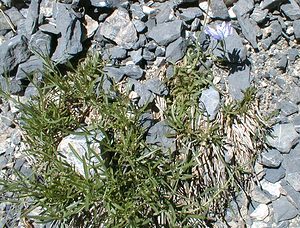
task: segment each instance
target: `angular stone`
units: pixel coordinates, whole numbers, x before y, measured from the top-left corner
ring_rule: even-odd
[[[185,8],[179,9],[181,12],[179,16],[179,17],[187,23],[193,22],[192,21],[196,18],[202,17],[203,13],[199,7],[188,7],[190,8]]]
[[[269,214],[269,209],[267,205],[265,204],[259,204],[255,209],[250,215],[250,217],[260,221],[265,219]]]
[[[300,190],[300,172],[287,172],[286,175],[286,179],[287,181],[295,190],[299,192]]]
[[[264,178],[268,181],[272,183],[275,183],[282,179],[284,176],[285,178],[285,172],[286,170],[281,166],[278,168],[266,168],[265,170],[265,174]]]
[[[139,81],[132,79],[130,79],[128,83],[129,83],[129,87],[133,87],[133,91],[136,93],[135,96],[134,98],[133,96],[133,101],[136,101],[138,106],[141,107],[142,107],[152,102],[154,98],[153,94],[149,91],[146,85],[139,82]]]
[[[77,130],[76,132],[69,135],[63,138],[59,145],[58,144],[59,158],[61,159],[70,165],[74,168],[76,172],[85,177],[84,167],[82,159],[85,158],[87,164],[93,164],[102,163],[98,159],[94,154],[89,152],[89,148],[93,150],[97,154],[101,157],[100,145],[99,143],[105,136],[100,132],[91,132],[90,134],[84,133],[80,130]],[[73,148],[78,155],[81,159],[76,156],[71,148]]]
[[[293,124],[275,124],[277,125],[273,126],[273,132],[272,130],[271,135],[267,136],[267,143],[278,150],[283,153],[288,153],[292,147],[293,146],[297,143],[299,138],[299,134],[295,131]]]
[[[129,54],[131,58],[134,63],[134,64],[138,64],[143,60],[142,51],[144,50],[140,49],[137,49],[139,50],[129,52]]]
[[[33,76],[33,78],[37,78],[38,79],[42,77],[43,68],[43,64],[42,60],[34,56],[31,56],[26,62],[19,64],[17,72],[15,78],[16,80],[20,80],[27,79],[28,76]]]
[[[285,191],[286,191],[287,195],[286,195],[289,201],[293,204],[294,204],[295,208],[296,206],[299,211],[300,209],[300,192],[298,191],[297,191],[287,183],[283,183],[282,186]]]
[[[144,75],[144,73],[143,68],[142,70],[139,66],[132,64],[128,64],[130,65],[127,65],[123,67],[120,68],[123,70],[124,70],[125,75],[133,79],[139,79],[143,77]]]
[[[20,13],[18,9],[14,7],[11,8],[6,10],[5,10],[3,14],[1,12],[0,17],[0,34],[4,35],[5,34],[10,30],[12,29],[9,23],[8,24],[8,19],[12,24],[15,29],[19,24],[20,20],[24,19],[24,16]]]
[[[254,8],[254,1],[252,0],[241,0],[237,1],[233,7],[233,10],[236,15],[242,16],[248,13],[252,12],[252,11]]]
[[[168,3],[164,4],[162,5],[164,6],[160,7],[159,11],[156,16],[156,20],[157,24],[161,24],[162,23],[171,21],[175,19],[175,16],[173,6],[170,4],[166,4]]]
[[[298,215],[298,211],[293,204],[288,201],[287,197],[283,196],[280,197],[280,198],[272,202],[274,214],[274,218],[276,222],[278,222],[288,220],[293,218]]]
[[[136,30],[138,33],[142,33],[146,30],[146,26],[145,23],[139,20],[134,20],[132,21],[134,25]]]
[[[162,81],[157,78],[151,78],[153,79],[148,79],[145,83],[145,85],[149,91],[150,91],[154,93],[157,95],[162,96],[168,95],[168,90],[166,86]]]
[[[159,24],[152,28],[150,32],[148,33],[148,37],[154,40],[160,45],[165,46],[182,36],[183,28],[183,24],[181,20],[174,20],[176,21],[167,22],[160,24]]]
[[[263,190],[271,194],[273,197],[278,198],[280,196],[282,191],[282,187],[280,183],[279,182],[275,183],[274,184],[269,182],[265,180],[262,180],[261,182],[261,186]]]
[[[125,75],[125,73],[123,69],[121,68],[113,67],[109,67],[107,66],[103,68],[103,71],[111,78],[117,83],[121,81]]]
[[[252,200],[262,204],[267,204],[271,202],[271,199],[262,191],[261,190],[259,187],[256,187],[251,193],[251,198]]]
[[[148,18],[147,17],[143,11],[143,10],[140,4],[138,3],[133,3],[132,5],[131,3],[130,9],[132,16],[132,18],[140,21],[144,21]]]
[[[293,22],[293,26],[295,38],[297,41],[300,41],[300,20],[294,20]]]
[[[187,42],[184,38],[180,37],[180,38],[173,42],[168,45],[166,49],[166,58],[168,62],[175,63],[184,57],[185,54],[187,49]]]
[[[61,37],[58,40],[58,44],[54,53],[53,54],[51,59],[56,62],[64,63],[83,50],[83,47],[81,42],[83,33],[82,26],[80,21],[70,10],[68,5],[60,3],[57,3],[56,6],[57,10],[56,15],[56,26],[57,30],[61,33]]]
[[[299,110],[298,106],[290,101],[288,100],[284,100],[279,103],[279,109],[280,109],[282,114],[285,116],[289,116],[293,114],[298,112]]]
[[[281,55],[279,55],[278,58],[278,64],[277,62],[276,67],[280,69],[281,70],[285,70],[287,66],[288,62],[287,55],[283,54]]]
[[[263,11],[260,7],[255,7],[250,17],[257,23],[260,24],[264,22],[265,20],[266,22],[267,13],[268,15],[268,9],[264,9]]]
[[[29,36],[30,36],[36,32],[37,31],[39,16],[40,10],[40,6],[41,0],[31,0],[31,3],[30,3],[26,19],[24,24],[25,28],[26,34],[23,34]]]
[[[19,64],[26,61],[29,57],[30,56],[30,52],[27,45],[28,42],[25,36],[19,35],[17,35],[11,39],[7,41],[6,41],[0,45],[0,75],[7,71],[11,71],[12,70]]]
[[[154,53],[150,51],[146,48],[144,48],[143,51],[143,59],[147,61],[151,61],[155,60],[156,57]]]
[[[127,54],[127,53],[126,49],[116,46],[114,47],[109,50],[110,56],[113,59],[125,59]]]
[[[229,92],[233,99],[237,100],[241,100],[244,98],[244,94],[243,93],[246,89],[250,87],[251,80],[250,73],[250,68],[249,66],[245,64],[244,66],[239,69],[237,69],[232,73],[228,76]]]
[[[212,87],[210,87],[210,88],[203,91],[200,98],[200,108],[202,109],[204,108],[204,113],[207,113],[209,117],[210,120],[214,120],[220,107],[220,96],[219,92]],[[204,107],[202,107],[203,105]]]
[[[32,35],[29,44],[29,48],[34,51],[34,53],[43,58],[45,57],[49,57],[51,53],[52,49],[52,36],[41,31],[37,31],[36,33]]]
[[[83,25],[85,28],[85,35],[84,40],[85,40],[92,37],[95,33],[99,26],[98,22],[92,18],[88,15],[86,15],[88,14],[84,15],[84,21]]]
[[[159,57],[165,56],[165,52],[166,52],[165,48],[159,46],[159,47],[156,48],[155,53],[156,56]]]
[[[165,121],[161,121],[157,123],[150,128],[146,137],[146,142],[149,144],[153,144],[163,148],[164,149],[171,149],[171,151],[174,151],[176,147],[175,142],[175,138],[171,136],[175,134],[175,131],[170,127],[169,127]]]
[[[105,23],[100,24],[99,31],[99,33],[103,35],[104,37],[113,41],[119,45],[127,49],[128,49],[132,48],[135,43],[138,39],[136,30],[134,26],[134,25],[130,19],[129,13],[124,9],[123,8],[119,8],[114,11],[113,14],[108,17],[104,22]]]
[[[225,20],[229,20],[230,18],[227,8],[223,0],[211,0],[210,5],[211,14],[211,18],[216,19]]]
[[[124,6],[124,4],[126,5],[127,0],[92,0],[90,1],[92,6],[102,8],[116,8]]]
[[[283,161],[283,157],[279,151],[275,149],[269,149],[268,151],[264,151],[261,155],[261,157],[259,161],[261,164],[267,167],[275,168],[279,167],[282,161]]]
[[[48,34],[48,33],[56,35],[59,35],[60,32],[58,31],[55,25],[51,24],[44,24],[39,26],[39,30],[43,32]]]
[[[300,7],[297,3],[297,2],[293,0],[289,0],[288,3],[282,4],[280,8],[281,10],[287,18],[291,20],[295,20],[300,19]]]
[[[247,39],[254,49],[257,49],[258,47],[257,41],[256,38],[256,31],[255,26],[256,26],[255,22],[251,20],[247,14],[243,15],[237,15],[237,18],[242,30],[242,32],[246,39]]]

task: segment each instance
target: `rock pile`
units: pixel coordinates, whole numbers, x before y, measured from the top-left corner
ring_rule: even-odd
[[[93,0],[89,1],[73,0],[42,0],[20,1],[2,0],[0,18],[0,84],[2,89],[16,95],[21,95],[27,99],[35,92],[28,79],[28,75],[38,81],[42,79],[43,57],[48,56],[57,64],[63,64],[70,60],[81,56],[91,49],[99,51],[108,64],[104,67],[109,80],[119,82],[128,77],[128,85],[135,94],[137,102],[140,107],[153,100],[155,96],[166,96],[168,91],[165,85],[158,77],[160,67],[168,65],[167,76],[172,78],[172,64],[183,58],[190,41],[195,39],[196,32],[202,31],[204,20],[207,15],[215,21],[231,20],[235,30],[232,36],[225,38],[226,48],[225,54],[218,48],[213,48],[213,54],[218,57],[225,57],[234,69],[225,77],[232,97],[238,100],[243,98],[242,91],[249,87],[252,81],[259,85],[262,98],[265,102],[265,111],[279,109],[280,113],[272,130],[273,137],[268,137],[268,147],[258,159],[256,164],[258,184],[251,193],[251,203],[246,205],[246,210],[243,214],[243,221],[250,227],[300,227],[299,217],[300,209],[300,148],[299,139],[300,127],[299,106],[300,102],[299,75],[300,70],[299,47],[296,43],[300,41],[300,2],[296,0],[243,0],[233,1],[211,0],[211,6],[205,1],[185,0],[155,1],[146,1],[131,2],[123,0]],[[0,145],[0,166],[3,173],[7,172],[11,166],[29,175],[30,171],[19,153],[21,146],[21,134],[13,121],[19,112],[14,106],[3,98],[1,102]],[[148,142],[166,147],[172,146],[174,141],[164,136],[170,131],[163,121],[153,125],[149,124]],[[212,87],[202,93],[200,100],[207,108],[211,120],[215,117],[220,102],[219,93]],[[238,208],[243,209],[245,201],[240,196],[236,211],[228,213],[228,223],[232,226],[241,227],[241,220],[236,221]],[[9,206],[0,204],[4,216],[0,223],[9,225],[19,213],[11,214]],[[203,49],[219,45],[209,40],[205,33],[200,32],[197,41]],[[156,69],[153,74],[152,68]]]

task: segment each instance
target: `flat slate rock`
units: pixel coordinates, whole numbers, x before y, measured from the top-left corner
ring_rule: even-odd
[[[281,196],[280,198],[272,202],[274,213],[274,218],[276,222],[278,222],[288,220],[293,218],[297,216],[298,212],[297,208],[284,196]]]
[[[274,149],[269,149],[269,150],[262,152],[259,159],[259,163],[267,167],[276,168],[280,166],[283,160],[283,156],[282,155],[278,150]]]
[[[70,6],[60,3],[56,3],[56,27],[58,31],[59,31],[61,35],[58,39],[58,44],[55,51],[52,56],[51,59],[56,62],[60,63],[64,63],[83,50],[83,47],[81,42],[83,37],[84,31],[83,33],[82,25],[80,21],[69,9]]]
[[[22,35],[18,35],[14,37],[7,41],[6,41],[0,45],[0,75],[7,71],[9,71],[8,72],[12,70],[19,64],[26,61],[29,57],[31,53],[30,52],[28,48],[28,42],[26,37]]]
[[[230,18],[227,8],[223,0],[211,0],[210,2],[211,18],[216,19],[225,20],[229,20]]]
[[[120,46],[125,48],[128,49],[132,48],[135,43],[138,39],[137,33],[134,25],[130,19],[129,13],[125,9],[121,8],[118,8],[102,23],[99,26],[99,33],[104,36],[104,37],[113,41],[116,43]]]
[[[156,41],[159,45],[165,46],[172,42],[176,40],[183,35],[183,22],[180,20],[174,20],[176,21],[167,22],[159,24],[152,28],[149,32],[147,36],[152,39]]]
[[[289,124],[277,124],[273,127],[273,131],[271,132],[271,136],[267,136],[267,143],[274,148],[278,150],[282,153],[288,153],[291,149],[298,141],[300,135],[296,132],[293,124],[287,123]]]
[[[281,5],[280,10],[281,8],[281,10],[287,18],[291,20],[295,20],[300,19],[300,7],[295,0],[290,0],[286,3]]]
[[[244,64],[242,67],[238,68],[233,72],[229,74],[228,78],[229,92],[233,99],[238,100],[242,100],[244,96],[244,93],[243,93],[246,89],[250,87],[251,80],[250,73],[250,68],[248,65]]]
[[[166,49],[166,57],[167,61],[171,63],[175,63],[184,57],[185,54],[187,49],[187,42],[184,38],[180,37],[180,38],[169,44]]]
[[[272,183],[276,183],[277,182],[283,178],[285,177],[285,172],[286,170],[281,166],[278,168],[266,168],[265,170],[265,174],[264,178],[268,181]]]

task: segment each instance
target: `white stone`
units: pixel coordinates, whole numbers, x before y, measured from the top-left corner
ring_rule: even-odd
[[[279,182],[273,183],[271,183],[265,180],[263,180],[259,183],[261,183],[261,186],[263,190],[268,192],[273,196],[277,197],[278,198],[281,194],[281,193],[283,190],[281,184]]]
[[[257,220],[264,220],[269,214],[269,209],[267,205],[265,204],[259,204],[255,210],[250,214],[250,217],[253,218]]]
[[[236,15],[233,10],[233,7],[231,7],[228,11],[229,15],[231,19],[236,19]]]
[[[154,14],[156,11],[156,10],[157,9],[146,6],[143,6],[142,9],[145,14],[148,15]]]
[[[94,133],[96,132],[85,133],[80,130],[78,130],[73,133],[63,138],[61,142],[59,143],[58,148],[59,155],[58,155],[60,159],[66,162],[74,168],[76,172],[85,177],[84,167],[82,159],[85,158],[87,164],[96,164],[101,162],[97,158],[93,153],[89,153],[89,148],[93,150],[94,153],[98,154],[101,159],[99,140],[100,142],[105,136],[100,132]],[[75,151],[76,152],[78,156],[75,155]]]
[[[85,23],[83,23],[84,26],[86,30],[86,38],[90,38],[95,32],[98,28],[99,26],[98,22],[94,20],[89,16],[87,14],[83,17],[85,18]]]

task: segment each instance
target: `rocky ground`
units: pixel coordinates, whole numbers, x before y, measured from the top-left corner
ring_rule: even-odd
[[[275,138],[267,137],[268,146],[257,159],[255,167],[257,179],[248,199],[241,193],[232,204],[233,210],[228,209],[227,219],[229,227],[300,227],[300,146],[299,142],[300,126],[299,106],[300,102],[300,47],[298,43],[300,39],[300,0],[239,0],[235,3],[219,0],[210,0],[210,8],[207,1],[190,0],[146,1],[129,2],[124,0],[93,0],[87,1],[73,0],[32,0],[25,1],[2,0],[0,16],[0,86],[20,99],[27,100],[35,91],[26,77],[34,72],[36,81],[41,80],[43,63],[39,55],[50,56],[52,61],[62,64],[69,60],[78,58],[91,49],[99,51],[108,64],[105,68],[107,74],[118,83],[125,77],[130,78],[135,96],[139,97],[137,105],[141,106],[158,95],[163,97],[167,92],[159,79],[149,76],[163,67],[167,66],[167,76],[172,77],[172,64],[182,59],[186,52],[190,40],[197,38],[200,45],[205,46],[209,38],[202,32],[198,38],[196,31],[201,31],[206,20],[216,23],[223,21],[230,21],[235,29],[233,34],[225,39],[227,53],[236,53],[227,57],[232,65],[238,69],[229,73],[214,66],[214,74],[225,79],[229,86],[229,92],[234,99],[241,99],[244,94],[240,91],[247,88],[253,83],[257,86],[260,97],[260,110],[265,116],[278,109],[278,114],[272,119]],[[26,174],[31,172],[22,152],[22,135],[15,120],[18,115],[18,110],[12,102],[2,97],[0,107],[0,167],[2,175],[9,173],[12,167]],[[0,226],[15,227],[14,219],[18,220],[19,210],[2,202]],[[213,52],[215,56],[223,56],[216,48]],[[9,82],[3,75],[8,74]],[[226,226],[217,223],[216,227]],[[214,102],[213,97],[207,103]],[[33,54],[31,50],[40,54]]]

